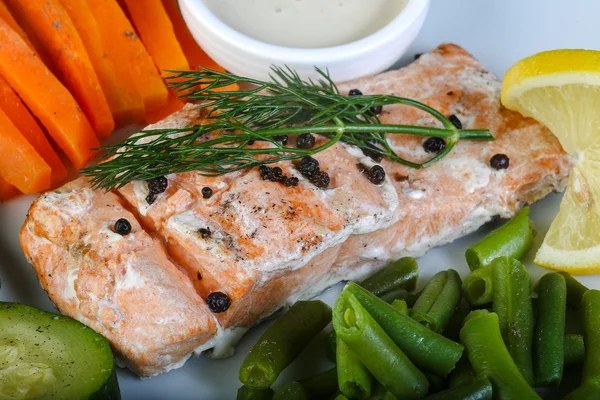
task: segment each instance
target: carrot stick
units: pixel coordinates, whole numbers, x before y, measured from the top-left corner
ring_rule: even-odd
[[[58,0],[5,0],[18,21],[32,39],[43,47],[60,79],[71,92],[83,110],[99,137],[104,138],[109,136],[114,129],[114,120],[98,79],[84,45],[76,29],[67,13]]]
[[[26,33],[16,21],[4,2],[4,0],[0,0],[0,18],[4,19],[8,23],[10,27],[16,31],[25,41],[30,47],[30,48],[34,49],[34,48]]]
[[[19,190],[17,188],[10,184],[0,176],[0,202],[1,202],[7,201],[15,197],[20,194]]]
[[[139,92],[143,95],[146,112],[157,110],[167,104],[168,92],[152,59],[116,0],[87,0],[88,5],[96,19],[105,48],[106,53],[116,67],[120,67],[130,71],[130,78]]]
[[[98,26],[94,17],[86,2],[81,0],[60,0],[79,34],[94,68],[114,119],[117,125],[124,125],[128,123],[140,122],[143,118],[144,108],[143,98],[135,90],[132,85],[123,85],[118,77],[113,64],[106,54]]]
[[[67,171],[60,158],[48,140],[37,122],[25,105],[6,81],[0,76],[0,109],[6,114],[16,127],[27,140],[37,151],[52,170],[52,188],[57,186],[67,177]]]
[[[45,127],[50,135],[69,158],[76,168],[83,168],[97,153],[91,149],[99,147],[99,143],[89,122],[72,96],[69,92],[48,69],[26,43],[4,20],[0,18],[0,73],[6,80],[32,112]]]
[[[0,175],[9,183],[13,185],[25,194],[33,194],[50,188],[51,184],[51,169],[48,165],[16,127],[4,112],[0,110]]]

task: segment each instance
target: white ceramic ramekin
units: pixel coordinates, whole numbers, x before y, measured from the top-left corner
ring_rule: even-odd
[[[394,64],[405,52],[416,37],[422,26],[429,8],[430,0],[410,0],[404,10],[387,25],[378,31],[364,38],[347,44],[323,48],[290,48],[264,43],[240,33],[227,25],[215,16],[205,5],[202,0],[179,0],[181,10],[184,18],[193,36],[210,57],[226,69],[236,74],[264,80],[268,79],[271,65],[282,66],[286,65],[295,70],[304,78],[317,76],[313,67],[328,68],[333,79],[340,82],[381,72]]]

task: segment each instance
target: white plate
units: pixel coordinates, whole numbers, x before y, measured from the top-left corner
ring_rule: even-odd
[[[429,17],[419,37],[406,57],[397,64],[406,64],[415,53],[424,52],[444,42],[454,42],[463,46],[481,60],[487,68],[500,75],[515,61],[530,54],[547,49],[564,47],[600,49],[600,40],[597,35],[597,17],[600,13],[600,3],[596,0],[578,0],[567,2],[560,0],[433,0]],[[261,326],[252,330],[241,342],[236,356],[230,359],[217,361],[200,358],[191,360],[182,368],[143,382],[126,370],[119,371],[119,379],[124,399],[234,399],[239,383],[237,375],[241,361],[265,327]],[[18,239],[18,233],[32,199],[31,195],[0,206],[0,301],[20,302],[51,311],[52,306],[38,282],[35,274],[22,255]],[[463,251],[489,230],[489,226],[448,246],[435,249],[419,260],[421,278],[420,283],[442,269],[455,268],[464,275],[468,272]],[[315,341],[305,353],[282,375],[280,382],[287,381],[323,370],[329,365],[319,353],[323,341]],[[560,195],[552,195],[533,206],[531,215],[539,234],[536,239],[536,249],[558,209]],[[588,276],[581,279],[588,286],[600,289],[600,276]],[[531,254],[526,258],[531,274],[536,278],[545,271],[531,263]],[[324,293],[321,297],[331,303],[340,288],[335,288]]]

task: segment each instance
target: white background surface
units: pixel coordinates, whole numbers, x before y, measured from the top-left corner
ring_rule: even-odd
[[[415,53],[424,52],[444,42],[454,42],[464,47],[482,61],[487,68],[501,76],[510,65],[519,59],[536,52],[557,48],[583,48],[600,49],[600,0],[433,0],[429,16],[421,33],[409,52],[397,65],[403,65],[410,61]],[[120,370],[119,379],[124,399],[234,399],[239,384],[237,374],[241,361],[264,328],[260,327],[251,331],[240,344],[237,357],[226,360],[216,361],[200,358],[191,360],[181,369],[149,380],[141,381],[126,370]],[[25,261],[18,242],[18,231],[25,217],[31,197],[19,199],[0,206],[0,279],[2,283],[0,301],[17,301],[52,311],[52,306],[38,282],[32,268]],[[419,260],[421,283],[440,269],[455,268],[465,275],[468,271],[463,255],[466,248],[492,227],[485,227],[479,232],[442,248],[435,249]],[[280,381],[287,381],[314,373],[327,368],[327,363],[320,354],[321,341],[316,341],[306,353],[283,374]],[[532,218],[539,233],[536,242],[536,249],[558,209],[560,196],[552,195],[532,207]],[[600,289],[600,277],[584,277],[584,283]],[[544,270],[531,264],[532,253],[527,259],[533,277],[539,276]],[[336,289],[324,293],[324,298],[333,300]]]

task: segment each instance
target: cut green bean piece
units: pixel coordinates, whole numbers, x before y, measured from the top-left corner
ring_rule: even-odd
[[[250,388],[244,385],[238,389],[236,400],[270,400],[273,398],[274,392],[271,388],[263,389],[256,389]]]
[[[585,350],[584,363],[582,377],[582,382],[594,384],[600,386],[600,290],[589,290],[583,295],[582,302],[582,308],[584,335]]]
[[[333,363],[336,363],[336,345],[337,337],[334,329],[332,331],[328,333],[325,337],[325,347],[326,355],[327,359]]]
[[[575,390],[563,397],[562,396],[562,400],[600,400],[600,385],[598,385],[593,383],[585,382]]]
[[[299,382],[303,387],[309,398],[321,398],[333,394],[338,389],[337,372],[337,368],[335,367],[326,371],[301,380]]]
[[[474,382],[478,377],[476,373],[473,369],[466,355],[466,353],[457,364],[456,368],[453,370],[449,376],[449,387],[451,388],[460,387],[467,384]]]
[[[267,388],[273,385],[282,371],[295,359],[309,342],[331,322],[331,308],[321,301],[299,301],[292,306],[287,313],[273,323],[264,333],[246,357],[239,372],[239,379],[244,385],[254,388]]]
[[[431,394],[439,392],[447,388],[447,379],[440,377],[435,374],[428,372],[425,373],[425,374],[429,382],[430,386],[429,394]]]
[[[477,269],[471,272],[465,279],[463,283],[462,290],[464,298],[473,306],[478,306],[493,302],[493,280],[491,267],[488,266]]]
[[[349,399],[345,396],[343,394],[339,394],[334,397],[334,400],[351,400]]]
[[[525,267],[517,260],[507,257],[502,257],[493,261],[491,265],[492,269],[494,290],[493,309],[498,316],[500,329],[504,342],[517,366],[528,383],[532,386],[534,380],[532,354],[534,327],[533,309],[532,305],[530,276]]]
[[[389,263],[384,267],[373,275],[361,282],[360,285],[364,288],[377,296],[381,296],[396,289],[402,289],[411,291],[415,289],[418,278],[418,266],[416,260],[411,257],[405,257]]]
[[[409,400],[424,397],[429,389],[429,384],[426,378],[383,330],[350,291],[343,291],[338,297],[334,307],[333,322],[338,338],[348,345],[352,351],[368,369],[374,377],[378,381],[390,392],[397,397]],[[397,312],[393,307],[384,302],[384,304]]]
[[[444,337],[432,331],[357,285],[351,282],[346,285],[342,293],[349,292],[353,294],[367,311],[377,322],[397,345],[408,357],[418,367],[444,377],[452,371],[463,353],[463,346]]]
[[[273,396],[273,400],[309,400],[309,397],[302,385],[298,382],[289,382],[278,387],[275,391]]]
[[[583,296],[589,289],[581,283],[576,279],[566,272],[561,271],[557,273],[561,274],[565,278],[567,289],[567,304],[571,307],[577,309],[581,308],[581,303]]]
[[[369,400],[397,400],[398,398],[386,390],[379,382],[375,381],[373,384],[372,394]]]
[[[499,327],[499,320],[497,314],[491,313],[486,310],[477,310],[470,313],[465,320],[465,323],[460,333],[461,342],[465,345],[465,350],[470,363],[477,374],[486,377],[492,383],[495,399],[502,400],[527,400],[540,398],[524,378],[513,360],[504,343]]]
[[[479,242],[467,249],[465,255],[469,266],[472,271],[490,264],[495,258],[506,256],[519,259],[525,255],[532,245],[535,232],[529,219],[529,208],[525,207],[514,216],[511,220],[487,235]]]
[[[577,364],[581,364],[584,360],[585,350],[584,340],[582,335],[570,334],[566,334],[564,340],[564,365],[565,367]]]
[[[493,391],[491,384],[487,378],[481,378],[465,384],[459,387],[448,389],[426,397],[426,400],[491,400]]]
[[[352,399],[365,400],[369,398],[371,394],[372,376],[370,372],[350,349],[347,344],[338,337],[336,350],[337,362],[337,368],[338,386],[341,392],[347,397]]]
[[[411,310],[411,317],[431,329],[437,332],[442,332],[450,320],[456,309],[461,299],[461,289],[462,283],[459,275],[454,269],[448,269],[450,270],[438,272],[427,284]]]
[[[449,339],[455,341],[459,341],[459,332],[462,327],[464,319],[470,312],[470,307],[467,301],[462,298],[459,304],[448,324],[444,330],[443,335]]]
[[[538,294],[537,321],[535,328],[534,343],[534,366],[536,387],[558,386],[562,379],[564,364],[564,356],[566,305],[567,288],[564,277],[557,273],[548,273],[539,280],[537,290]]]
[[[378,297],[390,304],[395,300],[401,299],[404,300],[410,297],[412,295],[409,292],[403,289],[396,289],[389,292]]]
[[[408,306],[405,300],[401,300],[397,299],[391,303],[392,306],[401,312],[406,315],[408,315],[409,311]]]

